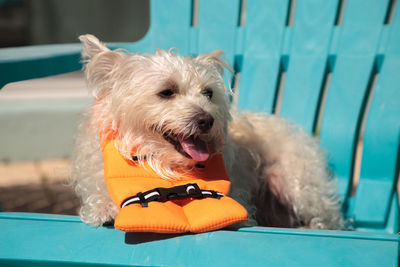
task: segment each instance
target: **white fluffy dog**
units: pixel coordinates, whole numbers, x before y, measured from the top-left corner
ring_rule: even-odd
[[[244,225],[252,225],[325,229],[342,229],[344,225],[339,198],[335,194],[335,183],[328,171],[326,161],[315,140],[300,129],[279,117],[262,113],[240,112],[229,107],[229,94],[222,77],[224,68],[231,68],[220,58],[221,52],[217,51],[195,57],[182,57],[171,51],[158,50],[155,54],[134,54],[120,50],[111,51],[93,35],[80,36],[83,47],[82,55],[85,60],[85,74],[95,100],[87,112],[86,120],[80,126],[76,144],[76,153],[73,163],[72,178],[76,191],[82,202],[80,216],[85,223],[100,225],[113,220],[120,210],[112,201],[107,191],[103,169],[104,164],[98,136],[108,129],[118,132],[119,152],[129,159],[133,148],[138,149],[137,155],[140,162],[146,160],[153,170],[166,179],[173,179],[176,172],[191,168],[198,162],[205,161],[217,152],[223,152],[227,170],[232,183],[230,195],[246,208],[250,218]]]

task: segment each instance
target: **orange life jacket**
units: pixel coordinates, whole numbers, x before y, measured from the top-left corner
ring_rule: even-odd
[[[230,188],[230,182],[226,171],[222,154],[215,155],[204,164],[203,168],[196,168],[173,181],[167,180],[162,178],[148,166],[144,167],[134,160],[127,159],[120,154],[112,138],[101,141],[104,159],[104,174],[108,190],[112,200],[118,207],[122,207],[115,220],[114,227],[127,232],[149,232],[166,233],[203,232],[215,230],[239,222],[247,220],[248,216],[246,211],[239,203],[227,196]],[[190,196],[183,199],[165,199],[161,201],[148,201],[142,197],[144,192],[158,188],[173,188],[178,186],[187,185],[184,189],[193,189],[193,184],[197,184],[205,196],[209,194],[215,197],[203,197],[199,195],[195,198]],[[150,191],[149,196],[156,195],[158,191]],[[138,201],[130,203],[131,201],[139,198],[145,202]]]

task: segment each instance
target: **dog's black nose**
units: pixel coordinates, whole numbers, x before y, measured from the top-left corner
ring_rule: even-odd
[[[201,131],[205,132],[209,131],[212,127],[214,122],[214,119],[210,114],[206,113],[202,113],[196,116],[196,121],[198,126]]]

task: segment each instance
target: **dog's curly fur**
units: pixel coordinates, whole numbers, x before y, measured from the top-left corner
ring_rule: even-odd
[[[178,149],[169,139],[196,138],[207,144],[210,154],[222,151],[232,185],[230,194],[247,209],[250,219],[244,225],[256,225],[286,227],[301,227],[321,229],[342,229],[344,225],[339,199],[336,195],[335,181],[328,171],[324,153],[319,149],[317,141],[302,130],[279,117],[262,113],[241,112],[229,107],[228,96],[230,92],[225,86],[222,75],[224,68],[230,68],[220,57],[221,52],[217,51],[195,57],[182,57],[172,51],[157,50],[156,54],[134,54],[121,50],[110,50],[93,35],[81,36],[86,78],[95,98],[93,104],[86,113],[86,119],[79,128],[72,171],[72,181],[82,202],[80,214],[83,221],[95,225],[100,225],[115,218],[119,210],[109,197],[104,179],[102,154],[98,136],[111,129],[118,133],[120,153],[129,158],[134,147],[140,162],[147,161],[153,170],[166,179],[174,179],[174,174],[193,168],[197,161]],[[198,119],[199,114],[206,114],[215,120],[206,131],[199,130]]]

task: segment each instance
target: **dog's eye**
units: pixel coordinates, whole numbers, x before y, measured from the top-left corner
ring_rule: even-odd
[[[208,88],[205,88],[202,92],[203,96],[204,95],[209,99],[211,99],[213,95],[213,93],[212,89]]]
[[[158,93],[158,95],[159,97],[168,99],[174,97],[175,95],[175,90],[171,89],[166,89]]]

